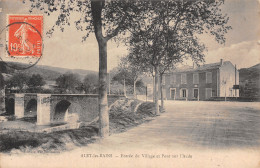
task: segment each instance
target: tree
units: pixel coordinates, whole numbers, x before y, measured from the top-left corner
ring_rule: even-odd
[[[135,25],[142,19],[139,19],[145,16],[144,4],[146,4],[146,1],[139,1],[117,0],[113,1],[97,0],[83,1],[79,0],[73,1],[66,1],[62,0],[52,1],[46,1],[30,0],[32,9],[37,8],[43,11],[48,15],[55,11],[59,10],[60,13],[55,24],[50,31],[46,32],[51,35],[54,30],[55,30],[55,26],[59,27],[63,31],[65,25],[70,25],[70,12],[80,12],[82,17],[75,21],[77,28],[86,32],[86,34],[83,38],[84,41],[88,37],[90,32],[94,32],[98,43],[99,51],[99,136],[104,137],[109,136],[109,119],[107,99],[107,42],[111,39],[115,37],[119,34],[124,34],[126,30],[135,29]]]
[[[40,74],[33,74],[29,79],[27,83],[27,84],[29,88],[32,92],[36,92],[40,90],[42,86],[46,84],[46,83],[43,78]]]
[[[63,93],[74,93],[76,92],[76,88],[80,86],[81,82],[78,74],[69,73],[65,73],[67,74],[64,74],[60,76],[56,79],[56,85],[57,83],[59,90],[60,88]]]
[[[128,56],[124,57],[122,57],[119,64],[118,69],[118,70],[117,74],[114,75],[112,80],[114,81],[118,81],[120,83],[124,85],[124,87],[125,88],[125,84],[133,86],[133,94],[136,99],[136,82],[137,84],[138,80],[140,85],[141,80],[140,82],[138,79],[142,74],[142,71],[143,67],[140,67],[134,64],[130,64],[132,63],[130,62]],[[125,89],[124,89],[124,93],[125,93]]]
[[[152,25],[159,21],[165,19],[162,17],[158,18],[158,14],[168,15],[168,21],[173,30],[171,35],[169,36],[178,35],[174,27],[179,27],[180,32],[184,32],[187,36],[192,34],[193,35],[194,31],[190,31],[190,28],[200,32],[204,26],[208,29],[210,33],[214,35],[220,40],[225,37],[221,34],[226,27],[222,27],[226,22],[225,17],[222,16],[218,7],[224,2],[220,0],[219,1],[207,0],[203,1],[199,0],[195,1],[182,0],[161,1],[144,1],[138,0],[134,1],[122,0],[107,1],[103,0],[78,1],[66,1],[62,0],[52,1],[47,1],[30,0],[32,8],[37,8],[43,11],[49,15],[54,11],[59,10],[60,14],[55,25],[47,34],[52,34],[56,26],[60,27],[61,31],[63,31],[65,25],[70,25],[70,14],[73,10],[82,14],[79,20],[75,21],[77,28],[86,32],[86,36],[83,37],[83,40],[87,38],[90,32],[94,32],[98,43],[99,51],[99,133],[101,137],[109,136],[109,120],[107,100],[107,42],[118,35],[126,33],[126,31],[133,33],[138,32],[142,33],[144,29],[150,29],[155,27],[150,25]],[[156,65],[156,79],[158,79],[158,68]],[[157,30],[162,29],[159,26]],[[168,10],[168,14],[164,12]]]
[[[225,42],[225,36],[224,36],[231,27],[227,25],[228,17],[222,14],[220,7],[224,1],[201,1],[197,0],[191,1],[185,0],[179,1],[175,1],[149,1],[150,15],[144,22],[140,22],[138,31],[134,32],[131,37],[130,44],[133,46],[129,49],[133,53],[130,59],[133,64],[139,64],[139,66],[145,66],[150,68],[155,74],[155,87],[154,85],[156,114],[159,114],[158,101],[158,96],[157,91],[158,85],[159,71],[161,68],[163,73],[167,68],[167,66],[177,62],[181,62],[183,59],[190,58],[196,63],[204,60],[204,54],[203,52],[206,48],[204,44],[199,41],[199,34],[208,33],[215,36],[215,40],[221,44]],[[142,23],[147,23],[144,25],[140,24]]]
[[[98,76],[95,74],[90,74],[86,75],[83,81],[83,85],[85,93],[88,94],[96,94],[98,91]]]
[[[30,77],[27,75],[22,73],[18,73],[16,74],[15,74],[7,81],[6,86],[9,89],[14,89],[18,92],[21,93],[19,92],[25,91],[23,90],[27,88],[27,84]]]

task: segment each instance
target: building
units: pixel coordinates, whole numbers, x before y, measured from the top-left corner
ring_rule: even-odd
[[[219,63],[206,64],[199,66],[193,65],[195,66],[187,66],[177,69],[171,73],[165,74],[163,81],[163,87],[164,97],[168,100],[206,100],[212,97],[239,97],[239,91],[238,87],[239,83],[239,73],[235,66],[229,61],[225,61],[224,62],[222,58]]]

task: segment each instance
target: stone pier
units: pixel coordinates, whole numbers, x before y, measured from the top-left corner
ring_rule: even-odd
[[[51,117],[51,94],[38,94],[37,97],[37,125],[49,125],[51,120],[50,121]]]
[[[24,94],[15,94],[15,104],[14,102],[15,106],[14,108],[15,114],[15,115],[17,118],[21,118],[24,117]]]

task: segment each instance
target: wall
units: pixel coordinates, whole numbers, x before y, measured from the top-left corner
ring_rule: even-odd
[[[235,80],[235,66],[228,61],[227,61],[223,63],[223,64],[220,68],[220,82],[220,97],[235,97],[235,96],[239,97],[239,90],[233,90],[233,85],[235,85],[235,82],[238,86],[239,84],[239,72],[240,71],[236,70],[236,83]]]

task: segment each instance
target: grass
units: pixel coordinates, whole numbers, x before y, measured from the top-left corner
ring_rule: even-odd
[[[136,113],[130,112],[132,111],[123,111],[119,108],[113,109],[111,109],[109,117],[110,117],[110,133],[118,133],[123,132],[131,128],[139,125],[143,123],[151,120],[151,118],[155,116],[153,110],[154,104],[149,102],[150,103],[144,103],[140,105]]]
[[[19,152],[40,153],[58,152],[66,150],[72,149],[76,146],[84,146],[95,141],[98,135],[98,121],[89,126],[82,127],[78,129],[68,130],[59,131],[51,133],[35,133],[24,131],[20,131],[10,130],[6,133],[0,134],[0,152],[10,153],[14,150],[18,150]],[[129,129],[137,126],[152,119],[154,111],[154,104],[149,102],[142,103],[139,107],[136,113],[133,113],[132,109],[134,109],[136,105],[140,103],[140,102],[131,101],[131,103],[127,103],[131,100],[122,100],[122,101],[112,108],[111,108],[109,116],[110,118],[110,134],[118,133],[127,131]],[[125,104],[131,104],[129,106]]]

